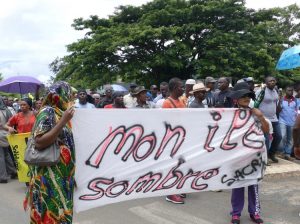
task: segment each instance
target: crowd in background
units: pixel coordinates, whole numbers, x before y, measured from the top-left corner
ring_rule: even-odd
[[[295,91],[293,86],[286,87],[284,93],[277,86],[277,80],[270,76],[265,78],[265,84],[255,89],[255,83],[252,77],[245,77],[232,86],[228,77],[221,77],[217,79],[207,76],[204,82],[190,79],[184,81],[178,78],[173,78],[167,82],[161,82],[159,86],[151,85],[149,89],[131,82],[129,92],[114,91],[112,85],[105,85],[103,93],[89,92],[85,89],[70,91],[67,83],[60,83],[60,88],[64,87],[70,92],[68,100],[78,109],[88,108],[93,109],[153,109],[176,108],[239,108],[251,110],[264,133],[269,160],[267,165],[278,162],[277,156],[287,160],[294,160],[293,153],[293,131],[300,104],[300,94]],[[39,130],[36,121],[41,122],[42,114],[47,112],[50,117],[52,109],[46,109],[42,105],[52,105],[57,115],[64,118],[63,112],[68,108],[61,105],[57,99],[48,97],[59,96],[49,92],[46,100],[40,99],[33,102],[30,98],[16,99],[9,97],[0,97],[1,122],[2,130],[7,133],[24,133],[33,131],[33,126],[35,131]],[[16,178],[16,170],[13,163],[13,156],[8,154],[9,143],[3,143],[0,134],[0,183],[7,183],[9,179]],[[250,218],[256,223],[264,223],[260,217],[258,185],[251,185],[248,190],[249,210]],[[238,224],[244,202],[244,188],[232,190],[232,223]],[[167,196],[165,200],[177,204],[184,204],[185,194]],[[71,111],[62,127],[68,130],[68,122],[75,111]],[[33,188],[34,184],[27,184],[33,193],[37,193],[42,190]],[[35,176],[47,174],[38,169]],[[68,175],[74,176],[73,169],[68,171]],[[36,183],[36,179],[32,178],[30,182]],[[74,183],[68,182],[72,189]],[[60,96],[61,101],[66,96]],[[40,130],[43,136],[46,132]],[[36,211],[41,212],[36,206]],[[53,129],[56,125],[52,123]],[[72,145],[67,147],[74,148]],[[71,201],[70,210],[72,205]]]
[[[171,100],[176,103],[181,102],[184,107],[191,108],[232,108],[236,106],[234,101],[230,96],[234,88],[227,77],[221,77],[217,79],[207,76],[204,82],[189,79],[184,82],[180,88],[176,90],[180,96],[175,100],[171,93],[174,84],[171,78],[170,82],[163,82],[158,86],[152,84],[148,90],[143,86],[139,86],[133,83],[130,86],[129,93],[114,91],[111,85],[104,86],[104,91],[100,93],[93,92],[88,95],[86,90],[82,89],[77,92],[77,98],[75,104],[75,108],[126,108],[130,109],[137,108],[161,108]],[[299,94],[295,90],[293,86],[287,86],[284,92],[278,87],[276,79],[270,76],[266,78],[264,85],[257,87],[252,77],[246,77],[236,82],[239,83],[243,82],[248,84],[250,91],[256,94],[250,103],[249,108],[259,108],[272,126],[271,131],[266,137],[266,141],[269,151],[269,157],[272,162],[278,163],[276,156],[289,160],[294,160],[292,150],[293,145],[292,138],[292,127],[294,126],[296,117],[300,104]],[[183,81],[177,79],[178,83],[182,83]]]

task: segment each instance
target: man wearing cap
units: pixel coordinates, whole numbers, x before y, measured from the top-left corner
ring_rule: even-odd
[[[132,83],[131,82],[129,92],[128,94],[124,96],[123,101],[124,99],[124,104],[126,108],[131,108],[135,107],[136,103],[136,97],[133,96],[132,93],[137,86],[136,84]]]
[[[80,89],[82,90],[79,90],[77,95],[78,97],[78,101],[75,102],[74,107],[76,108],[85,109],[94,108],[96,107],[92,104],[88,102],[87,101],[87,93],[85,89]]]
[[[145,109],[154,108],[155,105],[150,101],[147,101],[147,91],[144,86],[137,86],[132,94],[137,99],[136,104],[134,108]]]
[[[205,104],[210,108],[214,106],[214,99],[213,95],[215,86],[215,83],[218,81],[212,77],[206,77],[205,82],[206,88],[208,88],[209,89],[206,94]]]
[[[106,85],[104,88],[105,93],[105,97],[102,98],[100,102],[97,106],[97,108],[104,108],[106,105],[114,103],[113,102],[113,97],[112,99],[113,89],[111,85]]]
[[[194,98],[194,100],[187,106],[190,108],[205,108],[205,104],[204,106],[203,101],[205,100],[206,94],[209,89],[210,88],[206,88],[203,83],[198,83],[193,86],[193,90],[189,92],[191,93],[189,94],[193,94]]]
[[[197,82],[193,79],[188,79],[187,81],[186,79],[185,86],[185,92],[180,98],[181,102],[182,101],[187,107],[188,105],[194,98],[191,94],[190,96],[190,91],[192,91],[193,87],[196,83]]]

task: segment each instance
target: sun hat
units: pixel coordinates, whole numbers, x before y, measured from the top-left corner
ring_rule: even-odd
[[[229,96],[233,99],[237,99],[242,98],[242,97],[247,95],[248,96],[253,99],[255,99],[255,93],[251,91],[250,92],[250,88],[248,84],[246,83],[248,82],[239,82],[241,83],[237,83],[234,87],[232,91]]]
[[[136,96],[142,92],[145,91],[147,92],[148,90],[144,88],[146,87],[143,86],[139,86],[135,88],[132,93],[133,96]]]
[[[193,90],[188,93],[192,94],[199,91],[204,91],[202,90],[207,91],[210,89],[208,88],[206,88],[203,83],[198,83],[193,86]]]

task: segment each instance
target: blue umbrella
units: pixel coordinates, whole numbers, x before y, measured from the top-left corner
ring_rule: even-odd
[[[113,84],[111,85],[114,91],[127,92],[129,91],[124,87],[124,86],[116,84]]]
[[[284,51],[281,55],[276,67],[277,70],[286,70],[295,68],[300,67],[300,45],[298,45]]]

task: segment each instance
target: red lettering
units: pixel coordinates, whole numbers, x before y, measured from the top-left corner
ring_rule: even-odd
[[[166,124],[166,132],[164,136],[160,146],[155,156],[156,161],[160,156],[166,147],[169,142],[173,137],[177,136],[177,138],[174,146],[171,152],[171,155],[169,156],[173,157],[177,152],[181,145],[185,139],[186,132],[184,128],[180,126],[176,126],[173,130],[169,124]]]
[[[128,181],[119,181],[121,182],[117,182],[113,184],[108,187],[105,193],[107,197],[114,198],[122,194],[128,187]],[[119,192],[115,193],[113,191],[114,188],[118,188],[116,187],[121,187],[121,191],[120,189]]]
[[[160,180],[162,175],[159,173],[153,175],[152,172],[150,172],[143,176],[138,179],[131,187],[126,193],[126,195],[127,195],[131,194],[135,189],[137,193],[138,192],[142,191],[145,188],[146,188],[143,192],[144,193],[145,193],[152,189],[153,186]],[[146,187],[147,186],[148,186],[147,189]]]
[[[220,147],[224,150],[230,150],[234,149],[237,145],[237,143],[230,143],[230,139],[233,132],[234,131],[243,127],[248,121],[251,116],[251,114],[249,110],[245,110],[239,109],[240,110],[236,110],[234,116],[232,124],[229,129],[223,141],[222,142]]]
[[[102,184],[109,185],[113,183],[114,182],[114,178],[110,179],[101,178],[97,178],[95,179],[90,181],[90,183],[88,185],[88,189],[90,189],[90,190],[98,193],[94,194],[89,194],[80,196],[79,199],[84,200],[96,200],[102,198],[104,194],[104,190],[102,188],[98,187],[98,184]]]

